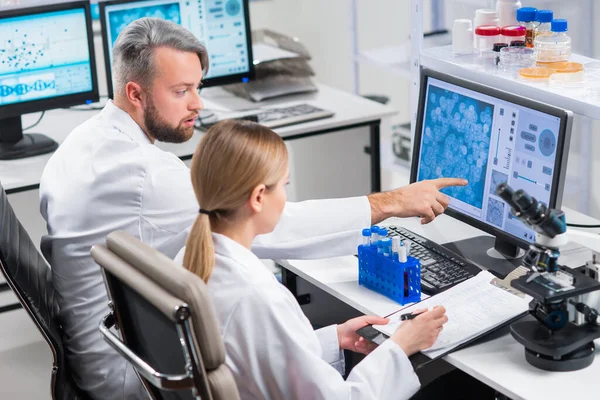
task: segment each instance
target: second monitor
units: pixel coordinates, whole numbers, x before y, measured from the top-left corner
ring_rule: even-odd
[[[469,182],[468,186],[447,188],[442,190],[451,199],[447,214],[491,234],[496,238],[481,237],[453,243],[445,246],[482,266],[501,269],[503,273],[518,265],[519,248],[528,246],[535,238],[535,233],[511,215],[510,209],[495,193],[497,185],[505,181],[515,189],[524,189],[551,208],[560,207],[565,176],[572,121],[572,112],[433,71],[423,70],[416,129],[415,132],[411,182],[444,177],[466,178]],[[503,267],[501,263],[510,263]]]
[[[247,81],[253,78],[254,70],[252,52],[248,4],[248,0],[114,0],[100,3],[100,15],[102,27],[105,62],[109,97],[113,98],[111,67],[112,63],[112,50],[119,33],[134,20],[145,17],[152,17],[168,20],[183,26],[195,35],[207,49],[209,56],[209,72],[203,80],[203,87]]]

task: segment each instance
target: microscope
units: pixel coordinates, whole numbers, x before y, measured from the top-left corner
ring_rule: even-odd
[[[515,191],[504,182],[497,187],[496,192],[512,209],[512,215],[537,232],[535,242],[531,244],[522,261],[522,265],[528,269],[528,273],[512,281],[511,285],[518,290],[532,297],[529,307],[530,314],[535,318],[516,322],[510,326],[511,335],[525,347],[525,358],[530,364],[543,370],[556,371],[573,371],[587,367],[593,362],[595,355],[594,340],[600,337],[600,319],[598,315],[600,288],[599,260],[600,248],[600,235],[568,229],[564,213],[559,210],[550,209],[523,190]],[[565,246],[569,240],[576,242],[592,250],[594,258],[584,266],[573,270],[559,264],[560,248]]]

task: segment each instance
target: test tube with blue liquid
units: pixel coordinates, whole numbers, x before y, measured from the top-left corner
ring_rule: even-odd
[[[382,253],[384,257],[391,257],[392,251],[391,253],[392,242],[391,238],[385,237],[379,241],[382,243],[382,249],[383,249]]]

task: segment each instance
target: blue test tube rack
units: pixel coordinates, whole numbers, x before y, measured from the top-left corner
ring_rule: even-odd
[[[377,253],[377,243],[358,245],[359,275],[359,284],[383,295],[403,305],[421,300],[421,294],[420,271],[421,267],[420,262],[417,258],[410,256],[407,257],[407,261],[403,263],[392,257],[385,256]]]

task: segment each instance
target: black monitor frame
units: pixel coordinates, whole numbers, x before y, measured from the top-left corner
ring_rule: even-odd
[[[427,84],[430,77],[518,105],[560,118],[560,131],[558,135],[553,179],[548,207],[553,208],[561,208],[567,165],[573,116],[572,112],[550,105],[509,93],[484,85],[428,69],[422,67],[420,85],[419,100],[413,145],[413,151],[410,178],[411,183],[417,181],[426,102]],[[518,253],[518,248],[528,248],[529,242],[453,209],[447,208],[445,213],[452,217],[477,228],[492,235],[496,238],[494,249],[508,258],[515,257]],[[456,247],[451,249],[457,251]]]
[[[246,38],[248,57],[249,70],[246,72],[216,77],[210,77],[202,80],[202,88],[249,81],[255,79],[255,67],[253,61],[252,36],[250,24],[249,5],[249,0],[241,0],[243,4],[246,32]],[[108,41],[108,37],[106,15],[106,7],[113,5],[118,5],[130,3],[142,3],[149,0],[113,0],[109,1],[103,1],[99,2],[99,8],[103,46],[104,57],[108,94],[108,98],[114,99],[114,94],[112,80],[112,72],[110,48]]]
[[[37,134],[23,134],[22,129],[21,115],[36,112],[59,108],[64,108],[98,101],[99,97],[92,27],[92,21],[89,1],[76,1],[65,3],[41,5],[29,7],[0,10],[0,21],[4,19],[52,12],[79,9],[84,9],[85,16],[92,83],[92,87],[90,91],[52,97],[5,105],[0,105],[0,159],[13,159],[42,154],[55,150],[58,145],[50,138]]]

